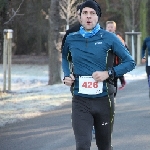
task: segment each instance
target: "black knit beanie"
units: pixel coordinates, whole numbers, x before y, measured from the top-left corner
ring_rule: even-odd
[[[81,5],[80,3],[79,5],[77,5],[76,11],[78,11],[80,9]]]
[[[98,17],[99,19],[101,16],[101,9],[99,5],[96,1],[92,0],[88,0],[84,2],[83,2],[80,8],[80,15],[81,17],[81,13],[83,9],[83,8],[87,7],[91,8],[95,10]]]

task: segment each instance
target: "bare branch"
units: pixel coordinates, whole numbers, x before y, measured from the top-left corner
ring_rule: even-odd
[[[17,14],[18,16],[17,12],[18,13],[21,6],[23,4],[24,0],[22,0],[22,1],[16,11],[13,10],[13,14],[14,13],[8,21],[3,24],[8,24]]]
[[[77,1],[75,0],[71,0],[65,1],[67,0],[61,0],[63,1],[59,1],[60,5],[60,12],[59,12],[61,19],[67,20],[66,21],[66,25],[70,25],[75,23],[73,22],[76,22],[77,18],[76,20],[76,7]]]

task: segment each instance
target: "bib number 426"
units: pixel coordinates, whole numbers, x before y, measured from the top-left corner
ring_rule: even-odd
[[[79,76],[79,91],[78,93],[86,94],[91,95],[95,95],[103,92],[103,82],[96,82],[93,78],[92,76]]]
[[[97,88],[98,86],[98,82],[83,82],[82,87],[87,88]]]

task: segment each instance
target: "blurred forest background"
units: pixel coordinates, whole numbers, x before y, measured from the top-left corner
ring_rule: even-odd
[[[28,55],[33,55],[39,56],[44,55],[48,57],[49,70],[54,72],[49,74],[49,84],[53,84],[61,82],[60,75],[60,60],[60,50],[62,37],[61,33],[66,31],[66,26],[69,25],[70,27],[76,22],[76,18],[75,13],[77,4],[82,2],[86,0],[0,0],[0,63],[2,63],[3,49],[3,33],[4,29],[13,29],[13,37],[12,48],[13,56]],[[141,43],[145,37],[150,35],[150,0],[95,0],[100,4],[102,11],[102,16],[100,19],[100,24],[105,30],[105,24],[107,20],[114,20],[117,24],[117,31],[121,33],[124,39],[125,32],[130,32],[133,30],[136,32],[142,32]]]

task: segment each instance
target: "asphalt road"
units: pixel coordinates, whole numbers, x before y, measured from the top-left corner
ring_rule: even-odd
[[[44,113],[42,116],[31,119],[28,119],[24,121],[12,124],[0,128],[0,150],[75,150],[75,144],[73,132],[71,126],[70,116],[71,112],[71,103],[68,102],[52,111]],[[148,96],[148,92],[147,79],[143,80],[139,80],[126,85],[125,89],[119,91],[117,96],[116,111],[114,129],[112,140],[112,143],[114,147],[114,150],[150,150],[150,100]],[[95,145],[95,140],[92,140],[91,150],[97,150],[96,143]]]

